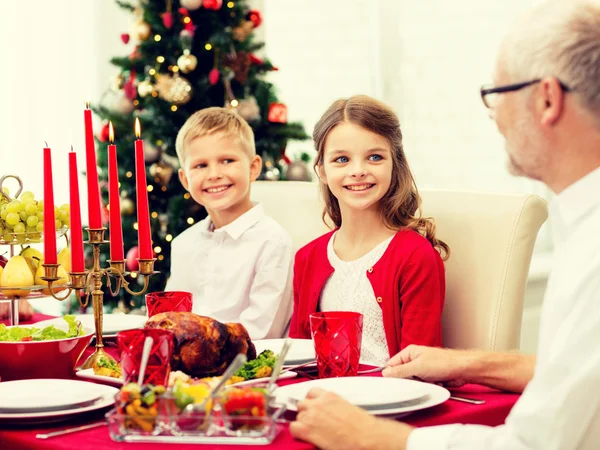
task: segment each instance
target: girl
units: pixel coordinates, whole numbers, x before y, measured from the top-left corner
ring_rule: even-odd
[[[335,226],[334,230],[318,238],[299,250],[295,258],[294,275],[294,310],[290,327],[290,337],[310,338],[309,314],[318,311],[343,310],[363,313],[362,362],[380,365],[409,344],[442,346],[441,317],[445,292],[445,278],[442,257],[447,258],[449,250],[446,244],[436,238],[433,220],[420,217],[419,206],[421,201],[403,150],[399,120],[392,110],[382,103],[367,96],[355,96],[345,100],[338,100],[331,105],[314,128],[313,137],[318,154],[315,165],[325,203],[324,220],[328,216]]]

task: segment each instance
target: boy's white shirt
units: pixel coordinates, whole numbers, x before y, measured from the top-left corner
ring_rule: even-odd
[[[273,219],[265,215],[262,205],[256,203],[254,207],[229,224],[213,231],[210,216],[199,222],[182,233],[172,241],[171,274],[165,289],[169,291],[187,291],[193,294],[193,312],[223,322],[238,322],[244,325],[252,339],[278,338],[283,337],[292,314],[292,276],[294,251],[291,236]]]

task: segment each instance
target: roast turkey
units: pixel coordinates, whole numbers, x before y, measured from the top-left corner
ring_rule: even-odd
[[[200,378],[221,375],[238,353],[244,353],[249,360],[256,358],[256,350],[245,327],[238,323],[223,323],[208,317],[200,316],[190,312],[168,312],[156,314],[146,322],[146,328],[161,328],[171,330],[174,334],[174,348],[171,363],[171,370],[179,370],[191,376]]]

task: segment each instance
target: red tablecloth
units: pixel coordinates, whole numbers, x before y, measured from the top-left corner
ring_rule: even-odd
[[[134,444],[113,442],[110,438],[106,426],[44,440],[40,440],[35,437],[36,434],[60,430],[101,420],[106,410],[80,417],[77,421],[71,421],[51,426],[41,426],[37,428],[30,428],[3,427],[0,422],[0,448],[5,449],[62,449],[66,450],[105,449],[112,450],[137,448],[135,449],[164,450],[165,444]],[[485,405],[473,405],[450,400],[439,406],[415,413],[402,419],[409,424],[420,427],[456,423],[480,424],[494,426],[502,424],[519,395],[499,392],[479,386],[470,385],[454,391],[455,395],[468,396],[485,400]],[[269,448],[280,449],[312,449],[310,445],[293,439],[285,425],[283,430]],[[233,449],[264,448],[264,446],[252,446],[212,445],[205,445],[204,448],[219,449]],[[198,446],[177,444],[178,449],[195,448]],[[35,314],[34,320],[42,320],[49,317]],[[288,380],[285,384],[298,382],[302,379]],[[84,358],[92,351],[91,347],[84,355]]]

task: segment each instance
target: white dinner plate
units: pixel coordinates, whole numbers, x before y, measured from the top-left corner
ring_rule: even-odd
[[[398,406],[398,405],[424,398],[428,393],[426,384],[417,381],[393,378],[373,377],[347,377],[319,379],[280,388],[285,391],[286,397],[297,401],[304,399],[308,391],[314,387],[318,387],[337,394],[352,404],[367,409],[381,409]]]
[[[284,362],[284,366],[303,364],[315,360],[315,353],[313,341],[310,339],[292,339],[292,344]],[[257,340],[253,341],[256,348],[257,355],[266,350],[272,350],[275,354],[279,354],[286,339],[265,339],[263,340]]]
[[[76,371],[76,376],[85,379],[110,385],[119,387],[123,385],[123,380],[119,378],[97,375],[94,372],[92,368],[88,369],[84,369]],[[235,386],[249,386],[269,381],[269,377],[265,377],[236,383]],[[296,377],[297,373],[292,371],[288,371],[280,375],[277,380],[281,380],[290,379]]]
[[[71,390],[77,390],[79,385],[84,384],[91,386],[89,389],[93,389],[98,399],[90,405],[79,407],[69,407],[61,410],[53,411],[18,413],[0,413],[0,425],[11,424],[26,424],[49,423],[64,421],[69,419],[76,415],[109,407],[113,405],[115,400],[115,395],[119,390],[113,387],[81,381],[73,380],[62,380],[36,379],[34,380],[18,380],[21,381],[29,381],[32,386],[50,381],[61,381],[69,384],[69,386],[64,385],[61,392],[66,395]],[[7,384],[15,382],[8,381],[0,383],[0,386]]]
[[[146,316],[126,314],[103,314],[103,337],[114,337],[120,331],[144,327],[147,320]],[[76,316],[76,320],[79,320],[85,328],[95,330],[94,318],[93,314],[81,314]],[[64,323],[64,319],[60,316],[59,318],[51,319],[38,322],[32,325],[39,328],[43,328],[50,325],[56,325],[59,323]]]
[[[14,413],[43,412],[70,409],[88,405],[99,399],[101,395],[90,383],[78,382],[74,383],[70,380],[60,379],[44,379],[36,380],[26,379],[0,383],[0,413]]]

